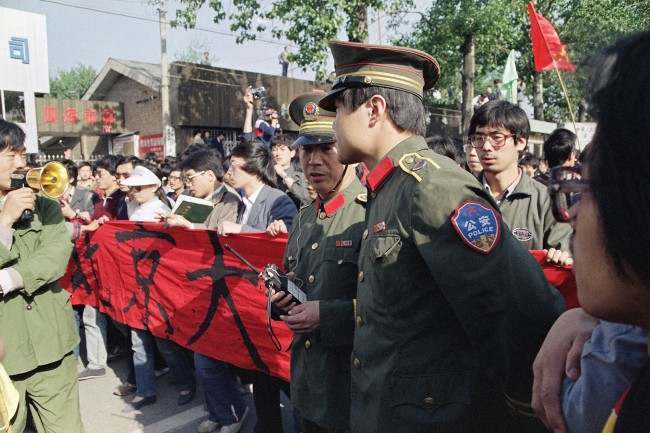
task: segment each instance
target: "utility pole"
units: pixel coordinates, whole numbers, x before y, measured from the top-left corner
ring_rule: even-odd
[[[160,38],[161,50],[161,90],[162,120],[163,136],[164,152],[166,156],[176,156],[176,147],[174,130],[171,125],[169,95],[169,68],[167,56],[167,37],[166,33],[167,27],[165,0],[159,0],[159,7]]]

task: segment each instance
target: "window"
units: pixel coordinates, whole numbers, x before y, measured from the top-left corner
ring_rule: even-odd
[[[22,92],[8,91],[4,91],[5,120],[10,122],[21,123],[26,123],[24,93]]]

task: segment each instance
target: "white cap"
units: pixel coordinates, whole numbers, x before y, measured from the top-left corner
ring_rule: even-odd
[[[122,180],[120,183],[126,186],[144,186],[153,185],[160,186],[161,182],[159,178],[150,170],[145,167],[141,166],[136,166],[134,170],[130,176],[126,179]]]

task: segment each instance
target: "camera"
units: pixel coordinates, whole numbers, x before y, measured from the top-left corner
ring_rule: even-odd
[[[281,273],[276,265],[270,264],[264,267],[264,269],[261,275],[264,284],[267,289],[271,289],[277,292],[281,291],[292,295],[293,299],[297,304],[301,304],[307,301],[307,295],[291,280],[285,274]],[[286,315],[287,311],[282,311],[273,305],[274,311],[274,316],[278,316],[279,314]]]
[[[266,98],[267,94],[265,87],[261,86],[259,87],[250,89],[254,99],[257,100]]]

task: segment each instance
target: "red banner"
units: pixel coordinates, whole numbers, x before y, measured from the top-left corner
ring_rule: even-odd
[[[531,1],[528,5],[528,13],[531,27],[530,31],[535,67],[537,72],[549,70],[554,68],[571,72],[575,71],[575,67],[571,62],[566,51],[566,46],[562,43],[553,26],[545,17],[537,12],[533,3]]]
[[[170,339],[189,349],[243,368],[262,371],[289,381],[291,331],[281,322],[272,322],[273,330],[284,350],[277,351],[267,325],[265,292],[258,282],[258,275],[247,267],[228,250],[227,245],[249,260],[255,268],[261,269],[268,263],[281,264],[287,237],[271,238],[261,234],[239,235],[220,237],[213,231],[204,230],[164,229],[161,224],[120,221],[105,224],[96,232],[78,241],[62,283],[72,295],[72,304],[95,306],[115,320],[137,329],[148,329],[156,336]],[[549,282],[562,292],[569,308],[577,306],[575,283],[571,269],[547,264],[544,251],[530,251],[542,267]]]
[[[267,326],[265,291],[258,284],[258,276],[223,247],[227,244],[260,269],[270,262],[280,265],[287,238],[272,238],[259,234],[218,237],[215,231],[191,231],[183,229],[165,229],[158,223],[125,222],[108,222],[92,235],[80,240],[77,244],[62,284],[72,295],[72,303],[96,306],[115,320],[134,328],[148,329],[156,336],[170,339],[189,349],[243,368],[263,371],[288,381],[289,375],[291,331],[281,322],[272,322],[273,330],[282,345],[283,351],[276,350]]]

